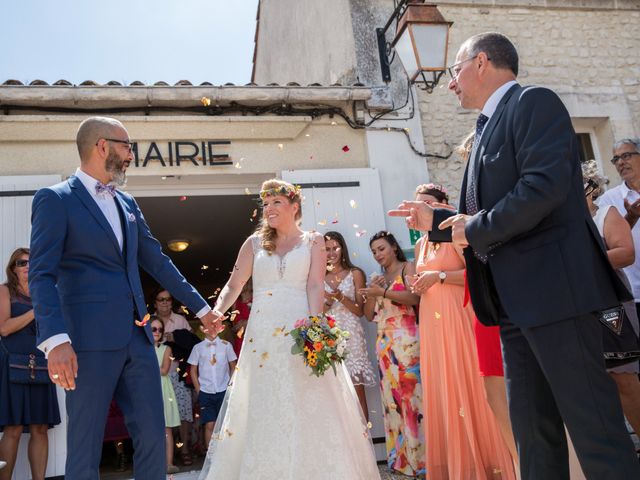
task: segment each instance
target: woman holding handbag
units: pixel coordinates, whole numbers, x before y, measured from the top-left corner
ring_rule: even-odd
[[[28,284],[29,260],[29,249],[19,248],[11,254],[6,270],[7,283],[0,286],[0,428],[3,434],[0,444],[0,458],[7,462],[6,467],[0,470],[0,480],[9,480],[13,473],[20,439],[23,432],[30,433],[28,454],[33,480],[44,480],[48,456],[48,442],[47,429],[60,423],[60,418],[55,385],[49,380],[44,354],[36,348],[36,328]]]
[[[640,432],[640,382],[638,378],[640,371],[639,361],[640,349],[638,342],[638,319],[634,301],[623,303],[625,315],[617,333],[603,324],[603,345],[607,370],[617,385],[624,414],[636,433]],[[595,160],[590,160],[582,164],[586,200],[596,226],[605,244],[609,260],[629,289],[629,282],[622,268],[632,264],[638,252],[634,252],[633,242],[630,228],[627,222],[611,204],[600,207],[594,202],[602,193],[604,185],[609,181],[599,174]]]

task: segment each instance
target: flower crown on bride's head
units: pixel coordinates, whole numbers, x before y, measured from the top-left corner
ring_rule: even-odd
[[[297,185],[291,187],[284,185],[277,188],[272,188],[260,191],[260,195],[261,199],[267,198],[265,197],[282,195],[287,197],[292,200],[301,193],[301,186]]]

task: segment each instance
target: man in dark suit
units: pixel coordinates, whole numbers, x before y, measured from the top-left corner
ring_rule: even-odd
[[[470,294],[478,318],[486,325],[500,324],[511,419],[518,448],[523,479],[569,479],[567,444],[563,424],[567,427],[587,478],[607,479],[640,478],[640,467],[625,427],[617,391],[604,366],[601,328],[595,312],[611,307],[630,297],[611,267],[585,202],[577,141],[568,112],[556,94],[547,88],[521,86],[515,82],[518,71],[518,54],[512,43],[500,33],[485,33],[469,38],[459,49],[449,85],[463,108],[482,110],[476,125],[475,139],[463,181],[459,214],[443,209],[432,210],[425,204],[404,201],[391,215],[407,217],[408,226],[429,232],[431,240],[451,240],[464,248]]]
[[[138,206],[132,196],[116,189],[116,185],[124,185],[126,169],[133,158],[128,132],[118,120],[102,117],[92,117],[81,123],[76,140],[81,162],[74,176],[59,184],[39,190],[33,199],[30,269],[29,281],[35,312],[39,348],[48,356],[49,374],[53,382],[66,389],[66,405],[69,418],[65,479],[97,479],[106,417],[111,399],[116,399],[124,414],[128,430],[133,437],[135,478],[159,480],[166,478],[165,427],[159,369],[149,323],[143,321],[147,313],[138,268],[143,268],[176,297],[198,315],[206,328],[219,331],[221,314],[214,312],[178,271],[152,235]]]

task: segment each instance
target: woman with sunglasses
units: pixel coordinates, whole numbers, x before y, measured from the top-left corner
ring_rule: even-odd
[[[171,362],[172,352],[170,347],[162,343],[164,339],[164,325],[163,321],[154,316],[151,323],[151,328],[154,340],[156,353],[160,369],[162,395],[163,397],[166,439],[167,474],[172,474],[176,473],[180,470],[173,464],[174,444],[172,428],[180,425],[180,416],[178,410],[175,393],[171,382],[168,375],[171,368]]]
[[[7,462],[6,467],[0,470],[0,480],[7,480],[11,478],[16,461],[19,442],[23,432],[30,432],[28,455],[33,480],[44,480],[48,456],[48,440],[47,429],[60,423],[60,417],[55,386],[52,382],[27,384],[10,382],[9,353],[27,355],[34,355],[38,358],[45,357],[36,347],[36,326],[28,287],[29,257],[30,251],[26,248],[19,248],[11,254],[6,270],[7,283],[0,285],[0,428],[3,434],[0,444],[0,459]]]

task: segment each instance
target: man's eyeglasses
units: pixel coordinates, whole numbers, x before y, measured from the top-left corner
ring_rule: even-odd
[[[27,259],[18,259],[17,261],[16,259],[15,266],[18,267],[25,267],[29,265],[29,260]]]
[[[461,66],[465,63],[474,60],[479,55],[475,55],[475,56],[468,58],[449,67],[447,67],[447,70],[451,77],[451,78],[455,80],[459,74],[461,70]]]
[[[157,297],[156,300],[158,302],[170,302],[172,301],[172,297]]]
[[[151,329],[153,333],[163,333],[164,331],[165,330],[161,327],[152,327]]]
[[[114,142],[116,143],[120,143],[126,145],[129,152],[133,151],[132,150],[133,143],[127,140],[114,139],[110,138],[102,138],[106,141]],[[96,142],[97,146],[99,142]]]
[[[630,160],[632,156],[636,155],[640,155],[640,152],[625,152],[620,155],[616,155],[612,157],[611,162],[612,164],[616,165],[618,161],[622,160],[626,162],[626,161]]]

